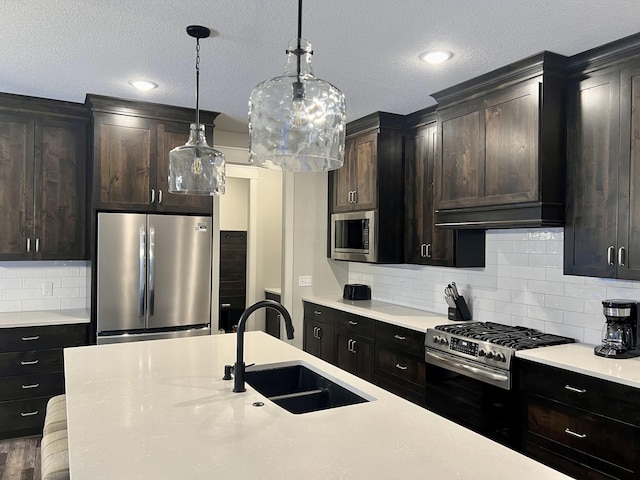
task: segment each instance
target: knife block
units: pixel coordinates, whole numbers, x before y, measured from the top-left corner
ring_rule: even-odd
[[[458,298],[454,300],[456,307],[448,307],[448,319],[455,321],[464,321],[471,320],[471,315],[463,296],[459,296]]]

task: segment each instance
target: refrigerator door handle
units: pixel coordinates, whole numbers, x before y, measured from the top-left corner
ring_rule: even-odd
[[[139,229],[139,271],[138,294],[138,316],[143,317],[145,313],[145,307],[144,303],[145,295],[145,284],[146,268],[145,270],[146,257],[145,253],[146,247],[146,239],[145,228],[144,226]]]
[[[148,307],[149,311],[149,317],[154,315],[155,286],[155,230],[153,227],[149,227],[149,275],[148,279],[149,297]]]

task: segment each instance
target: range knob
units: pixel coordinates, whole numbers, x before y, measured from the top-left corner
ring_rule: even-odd
[[[496,352],[495,359],[496,361],[505,362],[506,362],[506,358],[504,354],[500,352],[498,352],[497,354]]]
[[[491,351],[487,351],[489,352],[486,352],[485,356],[487,359],[491,359],[494,358],[494,353]]]
[[[442,336],[441,338],[440,336],[439,343],[442,345],[447,345],[448,343],[448,341],[446,337]]]
[[[434,335],[432,340],[434,341],[432,342],[438,344],[441,337],[438,335]]]
[[[480,349],[477,356],[482,357],[486,355],[486,351],[485,353],[484,349]]]

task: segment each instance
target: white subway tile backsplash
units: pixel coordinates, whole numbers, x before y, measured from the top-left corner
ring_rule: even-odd
[[[532,327],[546,332],[569,336],[579,341],[594,344],[600,343],[604,320],[601,301],[607,298],[626,298],[640,301],[640,282],[563,275],[563,228],[542,229],[489,230],[486,239],[486,267],[470,269],[400,265],[349,264],[349,281],[369,284],[372,288],[372,297],[379,300],[445,314],[448,307],[444,299],[444,288],[453,280],[468,301],[474,320],[488,321]]]
[[[0,262],[0,312],[12,312],[42,310],[54,310],[90,307],[90,267],[87,261],[26,261],[24,262]],[[43,296],[43,283],[50,283],[52,287],[52,297]]]

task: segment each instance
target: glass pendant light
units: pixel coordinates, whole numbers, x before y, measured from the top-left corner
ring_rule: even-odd
[[[211,30],[202,26],[193,25],[187,27],[187,33],[192,37],[196,38],[196,114],[195,123],[191,123],[189,139],[186,144],[172,149],[169,154],[169,192],[176,194],[199,195],[220,195],[225,193],[225,180],[226,170],[224,154],[208,145],[205,134],[205,126],[199,123],[199,72],[200,50],[199,39],[209,37]]]
[[[249,128],[250,162],[264,168],[300,172],[327,171],[339,168],[343,165],[345,138],[345,97],[341,91],[329,83],[314,76],[311,63],[312,49],[310,43],[302,38],[302,0],[298,2],[298,38],[289,42],[286,70],[283,75],[257,85],[251,94],[249,102]]]

